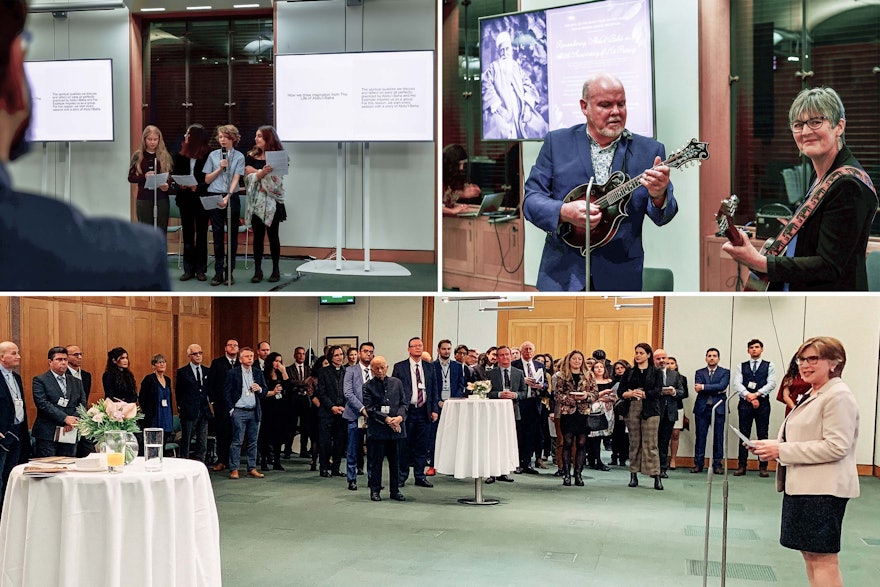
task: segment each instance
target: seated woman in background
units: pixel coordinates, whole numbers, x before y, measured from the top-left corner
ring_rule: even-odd
[[[170,439],[173,433],[172,396],[171,378],[166,376],[167,363],[165,357],[161,354],[156,354],[151,359],[151,364],[153,368],[153,372],[144,377],[141,383],[139,399],[141,408],[144,414],[143,428],[162,428],[166,439]]]
[[[146,178],[152,175],[162,173],[169,173],[172,169],[172,159],[166,147],[160,130],[155,126],[149,125],[143,130],[141,147],[131,157],[128,180],[130,183],[137,184],[136,214],[138,222],[151,225],[154,223],[154,199],[157,207],[156,218],[156,225],[164,234],[167,229],[170,210],[169,205],[168,190],[170,185],[167,181],[155,190],[145,188]]]
[[[453,144],[444,148],[443,153],[443,203],[445,208],[449,209],[464,208],[456,204],[461,200],[475,200],[480,197],[481,191],[478,185],[466,181],[467,176],[466,167],[468,160],[468,155],[463,146],[457,144]]]

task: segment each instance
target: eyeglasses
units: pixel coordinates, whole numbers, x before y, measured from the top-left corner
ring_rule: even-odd
[[[821,357],[813,355],[815,356],[803,357],[797,357],[795,362],[799,365],[806,364],[813,366],[817,364]]]
[[[820,116],[811,118],[805,121],[795,121],[790,123],[790,127],[792,131],[798,133],[802,132],[805,124],[812,130],[818,130],[823,125],[824,121],[829,120],[826,116]]]
[[[189,353],[189,356],[203,355],[203,351],[197,351]]]
[[[72,353],[69,355],[76,357],[80,357],[80,358],[84,356],[83,353]]]

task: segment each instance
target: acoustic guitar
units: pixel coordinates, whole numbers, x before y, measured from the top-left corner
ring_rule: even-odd
[[[735,194],[726,199],[722,200],[715,218],[720,232],[735,246],[741,246],[745,244],[745,234],[734,225],[733,217],[739,203],[739,199]],[[744,291],[757,292],[766,292],[769,288],[769,278],[764,274],[749,270],[749,274],[744,284]],[[766,241],[760,252],[765,255],[769,246],[774,240],[773,239]]]
[[[604,184],[593,184],[588,195],[589,183],[580,185],[571,190],[564,199],[564,203],[585,199],[589,196],[589,202],[598,205],[602,212],[600,223],[591,232],[590,251],[607,244],[615,235],[623,219],[628,216],[626,209],[633,191],[640,187],[640,180],[644,173],[630,179],[621,171],[615,171]],[[683,167],[692,162],[708,159],[708,143],[699,142],[692,138],[688,145],[676,151],[660,164],[675,168]],[[564,222],[560,228],[560,238],[568,245],[579,249],[582,255],[586,255],[586,226],[577,226]]]

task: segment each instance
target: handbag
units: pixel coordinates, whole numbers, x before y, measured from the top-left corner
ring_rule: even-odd
[[[621,398],[615,402],[614,407],[614,412],[616,416],[623,418],[627,416],[629,409],[629,400]]]
[[[605,430],[608,428],[609,424],[608,420],[604,412],[593,412],[587,414],[586,420],[588,432],[596,432]]]

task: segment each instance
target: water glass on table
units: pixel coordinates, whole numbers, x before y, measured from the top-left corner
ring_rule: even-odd
[[[150,471],[159,471],[162,469],[164,448],[164,441],[163,436],[164,432],[162,428],[144,428],[144,442],[145,470]]]

